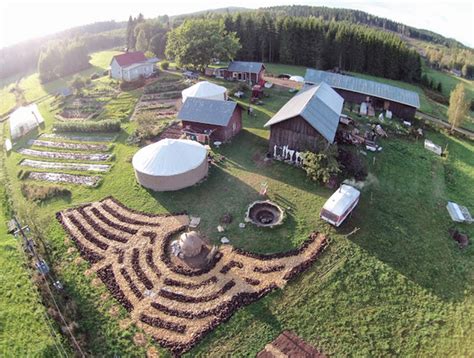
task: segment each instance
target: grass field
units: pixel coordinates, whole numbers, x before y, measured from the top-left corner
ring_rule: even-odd
[[[126,144],[126,139],[134,129],[135,123],[126,123],[114,147],[116,163],[97,189],[69,186],[73,197],[53,199],[41,205],[27,203],[20,191],[21,181],[17,178],[19,154],[14,152],[6,159],[7,174],[11,181],[9,191],[18,209],[38,222],[49,223],[38,229],[50,244],[56,272],[77,304],[80,315],[78,321],[80,333],[87,336],[87,349],[94,356],[119,355],[123,357],[142,356],[151,343],[138,347],[132,343],[135,328],[119,328],[126,316],[123,309],[111,313],[119,304],[103,295],[106,291],[102,284],[94,285],[93,278],[83,275],[88,264],[78,259],[78,254],[69,250],[73,245],[54,218],[56,211],[112,195],[127,206],[143,211],[158,213],[187,211],[202,218],[200,230],[216,244],[222,235],[215,230],[222,215],[228,211],[235,218],[225,234],[235,246],[258,252],[278,252],[297,247],[312,230],[320,230],[331,237],[330,247],[312,268],[286,287],[239,311],[227,322],[208,335],[188,356],[253,356],[283,330],[290,329],[332,356],[468,356],[474,349],[474,338],[471,327],[474,314],[474,274],[473,247],[460,251],[446,232],[452,225],[445,208],[446,200],[453,200],[468,205],[474,201],[471,185],[474,179],[474,144],[427,130],[427,137],[450,150],[447,158],[436,157],[423,149],[422,141],[404,138],[390,138],[382,142],[383,152],[367,156],[372,180],[362,191],[361,202],[348,222],[336,230],[323,223],[318,217],[319,210],[333,191],[309,181],[301,170],[279,163],[268,164],[262,160],[267,148],[268,131],[262,124],[291,97],[287,90],[270,89],[264,105],[255,107],[256,117],[244,117],[244,129],[232,142],[219,150],[226,160],[211,169],[209,178],[198,186],[172,193],[153,193],[136,184],[130,160],[138,148]],[[270,230],[247,226],[244,231],[238,228],[248,204],[259,197],[258,191],[262,182],[269,183],[269,197],[286,209],[288,216],[283,226]],[[122,95],[108,104],[109,116],[126,116],[141,91],[134,91]],[[49,98],[39,106],[46,120],[46,131],[50,131],[53,120]],[[457,226],[474,238],[474,229],[466,225]],[[292,72],[289,68],[275,67],[275,72]],[[356,234],[346,237],[354,228],[359,228]],[[159,348],[164,357],[170,355]]]
[[[15,95],[9,92],[9,88],[16,80],[20,79],[19,86],[24,91],[25,99],[29,102],[35,101],[46,98],[50,95],[54,95],[62,88],[67,87],[74,75],[69,76],[43,84],[40,83],[39,77],[38,73],[34,72],[21,76],[17,76],[6,79],[0,83],[0,116],[12,109],[15,105]],[[91,67],[83,71],[79,72],[79,75],[88,77],[94,73],[102,73],[109,66],[111,58],[115,55],[121,53],[120,51],[110,50],[93,53],[90,60]]]
[[[0,191],[0,313],[0,356],[5,357],[51,357],[64,356],[69,353],[67,346],[53,327],[53,324],[46,314],[46,310],[41,303],[39,295],[31,280],[29,271],[26,267],[26,261],[22,251],[20,239],[16,238],[12,235],[7,234],[6,222],[11,218],[7,213],[7,201],[5,189],[5,176],[2,169],[0,180],[2,187]]]

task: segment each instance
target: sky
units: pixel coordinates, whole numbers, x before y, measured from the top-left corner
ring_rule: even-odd
[[[343,0],[310,1],[272,0],[249,0],[229,1],[209,0],[191,1],[175,0],[163,2],[155,0],[139,0],[124,2],[117,0],[81,0],[46,1],[0,0],[0,48],[31,38],[54,33],[72,27],[99,21],[115,20],[120,21],[126,21],[131,13],[136,16],[139,12],[143,13],[147,19],[166,14],[174,15],[203,10],[235,6],[250,8],[295,4],[357,9],[415,27],[427,29],[455,39],[469,46],[474,48],[474,2],[469,0],[435,1],[423,0],[375,1],[361,0],[357,1]]]

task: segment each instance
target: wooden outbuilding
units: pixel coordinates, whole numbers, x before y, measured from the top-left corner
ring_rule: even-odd
[[[301,152],[309,150],[315,152],[319,151],[321,143],[333,143],[335,136],[344,102],[343,98],[328,85],[324,82],[316,86],[310,86],[301,91],[292,98],[265,124],[265,127],[270,127],[269,152],[273,154],[283,152],[291,151]]]
[[[236,102],[193,97],[189,97],[184,103],[177,116],[182,122],[183,131],[187,136],[202,142],[214,141],[227,142],[242,129],[242,109]]]
[[[234,61],[229,64],[227,69],[223,71],[223,75],[225,79],[230,80],[245,81],[249,81],[253,84],[259,84],[263,85],[265,81],[264,79],[265,69],[265,65],[260,62]]]
[[[357,104],[368,103],[378,111],[389,110],[402,119],[413,119],[417,110],[420,106],[419,93],[394,86],[351,76],[311,69],[307,69],[305,76],[305,83],[313,85],[323,82],[328,84],[348,102]]]

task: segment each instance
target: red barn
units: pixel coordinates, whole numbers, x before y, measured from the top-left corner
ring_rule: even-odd
[[[182,121],[183,132],[201,142],[216,141],[227,142],[242,129],[242,109],[236,102],[192,97],[188,97],[179,112],[177,118]]]
[[[229,80],[248,81],[250,80],[253,84],[263,84],[264,82],[265,64],[258,62],[235,61],[231,62],[226,70],[224,70],[224,78]]]

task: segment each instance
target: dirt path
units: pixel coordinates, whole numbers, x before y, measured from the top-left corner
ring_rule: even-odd
[[[421,118],[428,121],[432,122],[445,128],[450,129],[451,125],[448,123],[437,118],[422,112],[418,111],[417,110],[417,115]],[[474,139],[474,132],[468,130],[463,128],[455,128],[454,130],[458,133],[462,134],[471,139]]]

